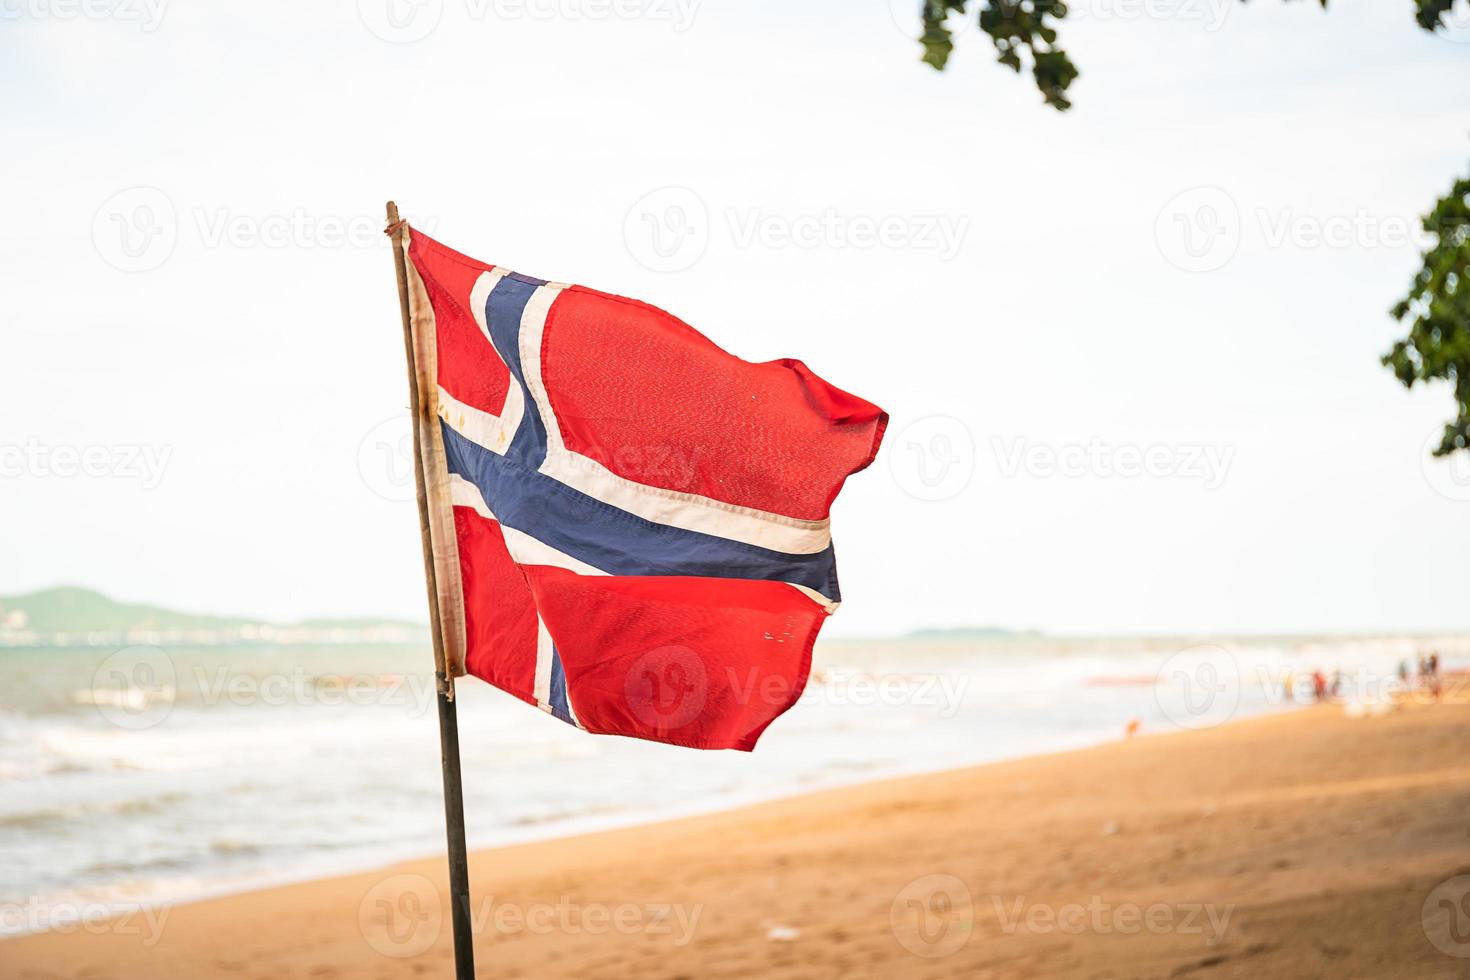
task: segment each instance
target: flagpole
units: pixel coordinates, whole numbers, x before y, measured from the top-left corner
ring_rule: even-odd
[[[474,961],[463,798],[454,679],[445,654],[420,440],[421,427],[434,423],[425,414],[427,407],[420,398],[407,276],[407,264],[398,209],[394,201],[387,202],[387,233],[392,240],[408,368],[413,432],[415,484],[429,606],[431,633],[434,654],[447,839],[452,922],[457,980],[474,980]]]

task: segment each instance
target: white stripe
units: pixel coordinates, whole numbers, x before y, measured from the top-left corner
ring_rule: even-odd
[[[549,451],[541,472],[583,493],[652,522],[685,530],[704,533],[788,554],[813,554],[825,550],[831,542],[830,521],[803,521],[724,503],[703,496],[644,485],[617,475],[596,460],[564,449],[559,455]]]
[[[546,431],[548,446],[548,456],[564,454],[565,450],[558,424],[551,408],[542,377],[541,350],[545,326],[550,307],[563,289],[567,288],[566,284],[547,282],[535,290],[524,307],[519,334],[520,358],[523,375],[532,398],[538,408]]]
[[[499,268],[481,274],[473,285],[470,296],[471,312],[476,322],[493,347],[494,343],[489,330],[486,314],[486,307],[489,295],[500,281],[507,274],[507,270]]]
[[[534,690],[534,696],[538,704],[543,710],[550,712],[550,694],[553,654],[553,644],[544,624],[538,614],[537,623],[537,639]]]
[[[523,397],[518,384],[512,378],[506,401],[506,408],[514,411],[499,417],[459,401],[442,386],[438,386],[438,415],[457,433],[488,450],[503,455],[519,424],[523,409]]]
[[[543,565],[562,568],[583,575],[600,576],[608,573],[557,550],[524,532],[501,524],[500,528],[507,549],[514,561],[522,565]],[[485,501],[478,487],[456,474],[450,473],[450,489],[453,505],[473,508],[480,516],[490,520],[498,520]]]
[[[597,461],[566,448],[542,378],[541,351],[548,311],[566,284],[547,283],[533,292],[523,312],[520,333],[521,366],[527,387],[540,413],[547,439],[547,456],[539,471],[585,494],[654,523],[717,536],[788,554],[813,554],[825,550],[830,543],[830,520],[807,521],[714,500],[700,495],[652,487],[619,476]]]
[[[460,434],[495,452],[502,454],[519,425],[524,413],[524,396],[515,378],[508,375],[508,385],[504,403],[498,415],[475,409],[455,400],[440,386],[441,400],[447,395],[455,408],[460,409],[467,426],[463,428],[445,414],[442,402],[440,415]],[[472,287],[469,302],[472,316],[487,341],[503,363],[507,363],[504,355],[495,344],[486,317],[486,306],[490,293],[507,274],[507,270],[499,268],[480,274]]]
[[[537,623],[537,654],[534,695],[540,708],[550,714],[554,711],[550,701],[551,680],[553,671],[554,645],[544,624],[538,614]],[[577,728],[585,729],[573,708],[569,681],[564,674],[564,685],[568,717]]]
[[[517,529],[501,525],[502,534],[511,557],[520,565],[541,565],[561,568],[580,575],[593,576],[603,576],[607,573],[560,551]]]
[[[560,551],[521,531],[501,524],[500,528],[508,551],[516,562],[523,565],[543,565],[562,568],[582,575],[603,576],[607,573]],[[449,474],[451,499],[454,506],[471,508],[486,519],[498,521],[477,487],[457,474]],[[797,590],[822,607],[829,615],[840,605],[810,587],[795,583],[784,583]]]
[[[785,583],[796,589],[824,608],[825,612],[829,614],[834,613],[840,604],[831,600],[815,590],[803,585],[795,583]]]
[[[601,575],[605,573],[557,551],[518,530],[499,525],[509,552],[518,564],[538,564],[562,567],[580,574]],[[550,688],[552,669],[552,642],[544,622],[537,616],[537,654],[534,687],[534,695],[540,708],[550,713]],[[470,507],[487,519],[495,520],[477,487],[455,474],[450,474],[450,489],[454,505]],[[576,727],[583,728],[572,705],[570,689],[568,684],[567,703],[569,716]]]

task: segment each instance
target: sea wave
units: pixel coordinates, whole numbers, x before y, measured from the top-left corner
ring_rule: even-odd
[[[152,798],[115,800],[109,799],[16,811],[0,811],[0,828],[56,828],[100,817],[142,818],[168,811],[187,797],[181,793],[165,793]]]
[[[68,694],[84,687],[95,664],[0,658],[0,690],[25,690],[24,707],[0,713],[0,835],[0,903],[44,895],[109,895],[169,902],[301,876],[366,868],[442,848],[443,820],[436,720],[392,704],[341,707],[295,704],[220,711],[178,703],[151,727],[131,729],[110,725],[97,703],[72,703]],[[1078,747],[1173,725],[1155,682],[1180,644],[1101,645],[1069,640],[1067,646],[1016,654],[931,644],[881,644],[833,650],[799,705],[773,725],[755,754],[693,752],[636,740],[590,737],[478,682],[461,685],[459,708],[468,836],[475,847],[507,843],[697,812],[877,778]],[[1273,686],[1284,672],[1358,663],[1391,674],[1406,649],[1403,643],[1319,642],[1310,645],[1281,642],[1229,645],[1243,677],[1236,716],[1289,707]],[[350,673],[374,653],[346,650],[319,671]],[[1450,666],[1470,665],[1469,646],[1443,649]],[[227,665],[232,651],[214,649],[190,655]]]

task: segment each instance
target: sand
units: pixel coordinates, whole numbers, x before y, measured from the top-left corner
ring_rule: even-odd
[[[696,818],[478,853],[471,858],[480,976],[503,977],[1251,977],[1470,977],[1470,896],[1470,813],[1470,704],[1411,705],[1384,717],[1354,719],[1330,705],[1195,732],[1141,737],[1092,749],[833,791]],[[0,942],[0,975],[8,977],[450,977],[452,953],[441,860],[175,906],[156,922],[145,918]]]

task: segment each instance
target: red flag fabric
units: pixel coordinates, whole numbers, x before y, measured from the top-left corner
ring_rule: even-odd
[[[840,602],[828,509],[848,476],[873,462],[888,418],[878,407],[827,383],[796,359],[752,364],[733,356],[672,315],[643,303],[579,286],[541,280],[469,258],[406,228],[414,341],[420,394],[440,422],[421,433],[443,628],[452,665],[589,732],[622,735],[699,748],[751,749],[767,726],[802,695],[819,626]]]

